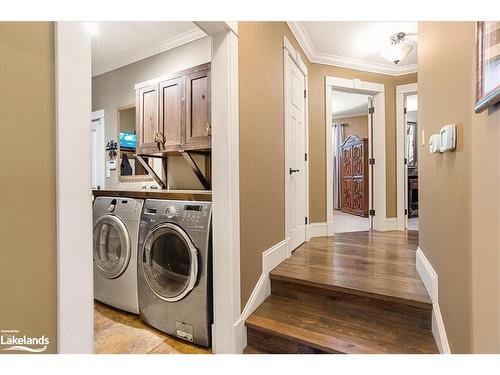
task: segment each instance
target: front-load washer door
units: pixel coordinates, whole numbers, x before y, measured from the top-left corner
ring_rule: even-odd
[[[131,243],[127,228],[121,219],[113,215],[104,215],[98,220],[94,226],[94,242],[93,246],[94,262],[99,272],[106,277],[111,279],[120,276],[125,270],[128,265],[131,255]]]
[[[162,299],[168,302],[175,302],[185,297],[194,287],[196,283],[198,271],[198,263],[197,250],[189,236],[177,225],[169,223],[163,223],[151,230],[144,243],[141,259],[143,274],[148,285],[155,294]]]

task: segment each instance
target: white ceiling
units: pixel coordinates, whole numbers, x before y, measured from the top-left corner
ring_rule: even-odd
[[[333,90],[332,95],[332,118],[339,118],[359,116],[366,115],[368,114],[368,95],[354,93],[350,93],[338,91]]]
[[[98,75],[143,59],[187,43],[205,36],[204,32],[191,22],[176,21],[174,22],[95,22],[96,33],[92,35],[92,76]]]
[[[405,39],[414,47],[412,52],[408,55],[397,65],[384,59],[381,55],[382,50],[390,43],[389,37],[397,32],[418,33],[418,22],[345,22],[341,21],[331,22],[307,21],[309,22],[287,22],[310,60],[314,62],[385,74],[398,75],[416,72],[417,54],[417,36],[409,36]]]

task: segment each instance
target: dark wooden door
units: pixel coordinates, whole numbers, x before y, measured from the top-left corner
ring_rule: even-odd
[[[197,71],[186,76],[186,115],[185,138],[185,149],[202,149],[211,147],[211,107],[210,94],[211,90],[210,79],[210,70],[207,66],[207,68]]]
[[[157,144],[155,141],[155,137],[159,130],[158,111],[158,84],[155,83],[141,88],[136,91],[136,118],[136,131],[138,138],[137,152],[140,153],[157,150]]]
[[[183,142],[185,117],[184,98],[184,77],[180,77],[164,81],[159,83],[160,98],[159,119],[159,128],[163,136],[164,141],[162,147],[163,151],[178,151]]]
[[[368,216],[368,171],[367,148],[367,139],[360,139],[356,136],[351,135],[344,142],[342,146],[341,161],[341,210],[344,212],[361,216]]]

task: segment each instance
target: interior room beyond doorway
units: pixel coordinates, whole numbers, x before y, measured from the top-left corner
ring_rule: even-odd
[[[369,208],[369,194],[370,184],[368,159],[370,143],[370,131],[369,106],[370,95],[332,90],[332,126],[333,176],[333,229],[334,233],[365,231],[370,229]]]

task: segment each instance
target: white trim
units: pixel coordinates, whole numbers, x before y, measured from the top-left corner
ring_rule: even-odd
[[[57,166],[58,262],[58,329],[59,353],[93,353],[93,313],[92,250],[92,222],[90,188],[91,183],[90,166],[90,145],[89,128],[91,108],[91,71],[90,38],[80,22],[57,22],[56,27],[56,89],[57,120],[56,133]],[[212,152],[213,245],[216,250],[213,255],[214,318],[212,348],[216,353],[236,353],[240,342],[239,332],[234,328],[240,317],[239,161],[238,64],[238,38],[236,32],[237,23],[215,22],[199,22],[198,26],[212,36]],[[74,148],[74,139],[86,142],[87,146]]]
[[[102,110],[99,110],[91,112],[91,121],[95,121],[100,119],[104,119],[105,118],[105,114],[104,109],[100,109]]]
[[[289,164],[287,146],[287,129],[286,125],[288,100],[287,95],[288,91],[286,87],[287,83],[286,72],[287,59],[289,56],[292,60],[297,65],[304,75],[304,87],[307,94],[305,99],[304,97],[304,108],[305,148],[305,152],[308,156],[307,161],[304,162],[305,172],[305,214],[308,219],[310,217],[309,212],[309,162],[310,158],[309,147],[309,133],[308,88],[308,73],[307,68],[301,59],[300,53],[294,49],[292,45],[285,35],[283,38],[283,60],[284,72],[283,81],[285,117],[285,124],[284,139],[285,143],[284,184],[285,188],[284,192],[285,196],[285,237],[289,240],[288,215],[288,186],[289,176],[288,172]],[[307,226],[304,228],[305,232],[305,240],[308,241],[307,232]],[[288,258],[294,249],[289,248],[288,251]]]
[[[439,350],[441,354],[451,354],[443,319],[441,313],[438,300],[438,276],[437,274],[421,249],[419,247],[416,252],[416,269],[430,297],[433,304],[432,319],[432,332]]]
[[[119,68],[150,57],[180,46],[194,41],[208,35],[199,28],[194,28],[190,30],[174,36],[159,43],[123,57],[108,62],[98,69],[92,71],[92,76],[94,77]]]
[[[239,341],[237,346],[239,354],[246,347],[247,343],[245,321],[265,300],[271,293],[271,286],[269,274],[272,270],[282,262],[288,258],[288,240],[283,240],[262,253],[262,273],[243,310],[241,316],[235,325],[235,331],[239,332],[237,335]]]
[[[55,27],[56,147],[56,191],[57,225],[57,337],[58,353],[67,354],[93,354],[93,275],[92,238],[91,167],[90,125],[91,121],[91,50],[90,39],[81,22],[56,22]]]
[[[397,208],[398,230],[405,230],[407,226],[407,219],[404,211],[406,207],[406,192],[407,186],[405,176],[406,177],[404,160],[405,156],[405,129],[404,118],[405,97],[410,94],[417,93],[418,89],[418,84],[416,83],[401,85],[396,86],[396,120],[397,150],[396,159],[397,173],[396,177],[397,181]]]
[[[337,89],[341,91],[373,95],[373,103],[375,110],[374,116],[373,137],[371,141],[373,149],[373,156],[376,161],[374,168],[374,173],[376,177],[374,180],[374,190],[375,200],[373,204],[376,214],[373,219],[373,229],[381,231],[389,230],[386,215],[386,172],[385,131],[385,85],[380,83],[368,82],[357,79],[349,79],[329,76],[325,76],[325,103],[326,151],[326,193],[327,197],[326,202],[326,206],[328,229],[328,235],[333,235],[333,163],[332,140],[332,90]]]
[[[307,225],[306,228],[306,241],[308,241],[312,238],[317,237],[329,236],[328,229],[328,224],[325,222],[321,223],[312,223]]]
[[[340,67],[387,75],[398,76],[417,72],[417,64],[399,65],[388,63],[387,64],[374,62],[350,57],[346,57],[317,51],[301,22],[295,21],[288,21],[287,23],[290,29],[307,56],[310,62],[315,63]]]

